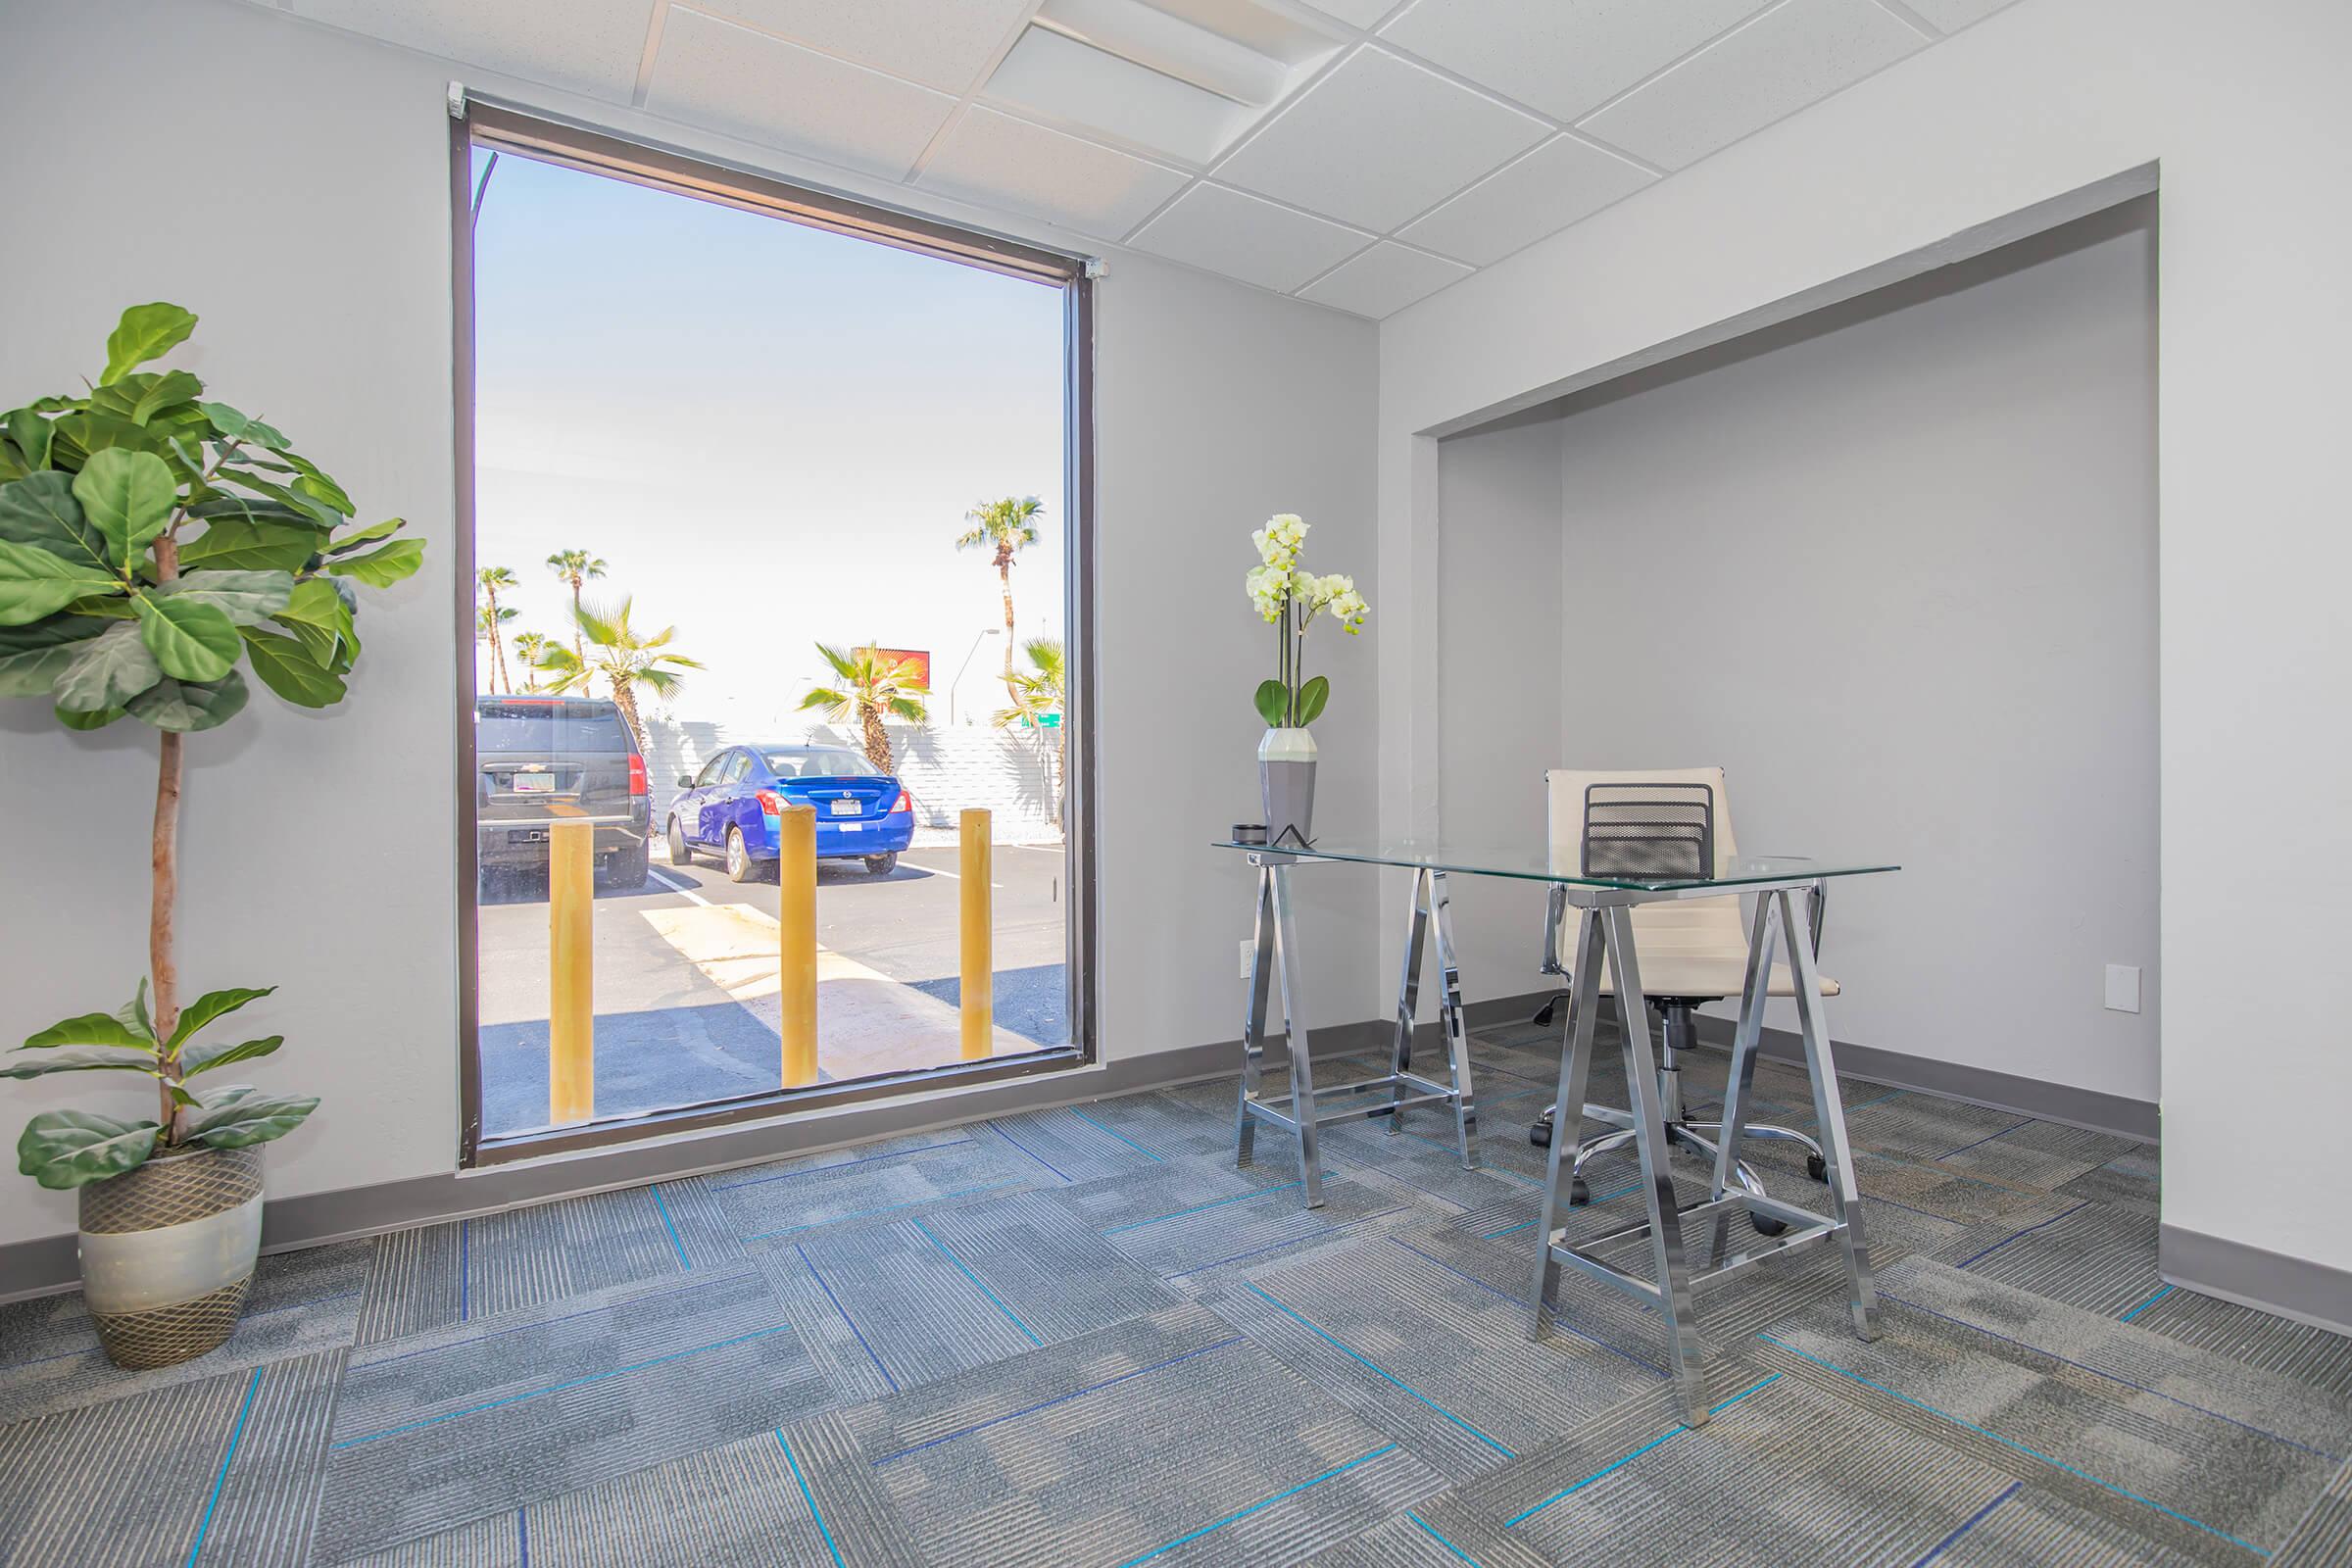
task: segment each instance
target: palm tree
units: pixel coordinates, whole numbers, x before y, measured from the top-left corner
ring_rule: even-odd
[[[683,670],[705,667],[695,660],[665,651],[676,630],[673,625],[648,637],[636,633],[631,622],[632,600],[625,598],[612,611],[583,606],[574,608],[575,635],[598,651],[590,656],[555,643],[542,652],[537,667],[556,675],[549,688],[556,693],[586,690],[592,676],[602,675],[612,690],[612,699],[644,751],[648,741],[635,699],[635,688],[640,684],[665,700],[673,697],[683,684]]]
[[[1035,543],[1038,536],[1037,519],[1043,514],[1042,503],[1035,495],[981,503],[968,510],[965,520],[972,525],[955,541],[957,548],[992,547],[1003,589],[1005,636],[1004,678],[1010,694],[1014,685],[1013,643],[1015,636],[1014,607],[1009,582],[1009,571],[1016,550]]]
[[[1057,638],[1044,637],[1028,640],[1022,647],[1032,668],[1014,674],[1010,680],[1011,704],[994,713],[994,726],[1001,729],[1026,724],[1034,728],[1042,748],[1047,747],[1046,734],[1050,728],[1053,738],[1049,752],[1053,814],[1057,823],[1061,816],[1061,783],[1066,761],[1066,657],[1063,643]],[[1055,717],[1050,725],[1048,715]]]
[[[476,569],[477,585],[487,602],[483,612],[483,623],[491,632],[487,639],[493,647],[493,689],[513,690],[506,666],[503,644],[495,626],[516,614],[512,609],[502,611],[497,599],[501,590],[516,587],[518,580],[511,569],[501,566],[486,566]]]
[[[811,688],[801,701],[801,710],[825,709],[830,722],[859,724],[865,757],[884,774],[895,770],[883,718],[885,712],[911,722],[924,722],[928,713],[922,699],[929,694],[908,661],[881,656],[873,647],[859,647],[847,652],[818,642],[817,651],[837,676],[837,686]]]
[[[515,633],[512,640],[518,662],[525,670],[524,692],[537,693],[543,690],[537,676],[537,668],[547,650],[556,645],[544,634],[533,630]]]
[[[570,587],[575,623],[582,611],[582,590],[584,581],[603,578],[607,569],[607,563],[583,550],[563,550],[550,555],[545,562],[552,572]],[[575,657],[586,660],[579,633],[575,626],[572,649]]]
[[[504,690],[511,690],[511,683],[507,681],[503,652],[503,622],[517,617],[519,611],[486,602],[477,607],[477,641],[488,644],[492,651],[491,690],[495,693]]]

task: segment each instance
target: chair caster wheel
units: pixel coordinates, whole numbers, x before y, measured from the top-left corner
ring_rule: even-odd
[[[1766,1237],[1776,1237],[1785,1233],[1788,1227],[1785,1221],[1758,1213],[1751,1212],[1749,1216],[1752,1227],[1760,1235]]]
[[[1552,1141],[1553,1131],[1548,1111],[1532,1122],[1528,1133],[1530,1144],[1539,1149],[1548,1149]]]
[[[1588,1204],[1591,1200],[1589,1187],[1584,1178],[1573,1177],[1570,1185],[1569,1200],[1571,1206],[1580,1206]]]
[[[1828,1169],[1825,1157],[1817,1152],[1807,1157],[1807,1173],[1814,1181],[1827,1183],[1828,1178]]]

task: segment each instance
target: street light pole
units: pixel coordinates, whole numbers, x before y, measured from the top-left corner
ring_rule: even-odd
[[[956,725],[957,694],[962,677],[982,641],[990,637],[1001,635],[1002,628],[992,626],[984,629],[976,636],[964,660],[959,665],[950,691],[950,727]]]

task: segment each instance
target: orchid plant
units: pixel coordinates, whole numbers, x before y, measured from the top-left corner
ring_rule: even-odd
[[[1279,627],[1278,673],[1257,686],[1253,706],[1270,728],[1305,727],[1321,714],[1329,700],[1329,681],[1322,675],[1303,677],[1305,636],[1315,619],[1327,613],[1350,635],[1359,632],[1370,611],[1350,576],[1335,573],[1317,577],[1299,564],[1309,524],[1295,514],[1273,515],[1251,535],[1261,562],[1245,575],[1247,592],[1262,620]]]

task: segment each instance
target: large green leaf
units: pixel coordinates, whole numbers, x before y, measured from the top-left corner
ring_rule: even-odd
[[[1288,702],[1288,689],[1280,679],[1268,678],[1260,683],[1253,693],[1253,705],[1258,714],[1270,728],[1284,725]]]
[[[231,988],[206,993],[184,1008],[166,1046],[176,1047],[219,1018],[230,1014],[252,1002],[272,994],[276,987],[260,988]]]
[[[21,1052],[0,1059],[0,1078],[25,1080],[62,1072],[104,1070],[132,1070],[160,1077],[154,1055],[142,1051],[74,1048],[65,1050],[35,1053],[27,1057]]]
[[[249,689],[242,676],[233,670],[218,681],[206,683],[184,682],[168,677],[129,702],[127,711],[155,728],[175,732],[194,732],[216,727],[239,711],[249,699]]]
[[[291,451],[280,449],[277,454],[302,476],[294,482],[293,488],[331,507],[345,518],[352,516],[355,511],[353,503],[338,483],[309,460]]]
[[[140,596],[135,600],[142,638],[167,674],[179,681],[204,682],[217,681],[231,671],[238,654],[238,641],[234,624],[220,610],[189,598]]]
[[[120,1047],[151,1052],[157,1048],[151,1034],[142,1034],[135,1026],[119,1015],[94,1012],[63,1020],[27,1038],[22,1049],[35,1050],[72,1046]]]
[[[7,417],[6,424],[9,437],[23,455],[27,468],[42,469],[48,466],[52,438],[51,424],[34,409],[27,407],[12,411]]]
[[[180,546],[179,561],[182,570],[210,569],[301,571],[318,552],[318,532],[306,521],[296,524],[270,519],[214,515],[202,534]]]
[[[186,1077],[233,1063],[268,1055],[274,1053],[283,1043],[283,1035],[274,1035],[228,1046],[217,1047],[193,1046],[184,1052],[181,1058],[181,1075]]]
[[[373,588],[385,588],[415,573],[422,564],[424,543],[417,540],[398,540],[367,554],[331,562],[327,569],[332,573],[352,577]]]
[[[289,570],[211,569],[195,570],[158,589],[158,593],[175,599],[208,605],[220,611],[235,626],[257,625],[285,608],[296,584]]]
[[[214,484],[223,486],[232,483],[277,502],[282,506],[311,519],[316,526],[327,529],[339,526],[343,516],[327,502],[232,466],[220,469],[214,475]]]
[[[331,707],[344,698],[348,687],[341,676],[313,658],[310,649],[293,639],[248,628],[241,632],[253,670],[270,689],[290,703],[313,709]]]
[[[198,318],[177,305],[156,302],[127,309],[108,340],[108,361],[100,385],[115,382],[130,370],[167,353],[190,335]]]
[[[86,517],[108,540],[115,564],[125,566],[166,529],[177,498],[177,485],[163,459],[148,452],[110,448],[91,455],[74,481],[73,491]]]
[[[56,681],[53,699],[59,707],[79,711],[95,712],[123,707],[132,698],[152,686],[164,676],[158,661],[142,640],[139,627],[133,623],[117,621],[94,640],[78,645],[77,655]]]
[[[119,581],[94,567],[78,565],[41,549],[0,539],[0,627],[24,625],[48,616],[75,601],[110,591]]]
[[[36,1114],[27,1124],[18,1146],[21,1172],[33,1177],[45,1189],[70,1190],[136,1168],[150,1156],[161,1128],[153,1121],[129,1122],[86,1112],[60,1110]]]
[[[1296,723],[1301,727],[1311,724],[1324,710],[1328,702],[1330,689],[1327,677],[1318,675],[1308,679],[1299,688]]]
[[[247,441],[269,448],[284,447],[285,438],[273,428],[226,404],[218,402],[204,402],[197,405],[222,440],[232,443]]]
[[[58,614],[25,626],[0,628],[0,697],[30,697],[48,694],[60,674],[77,659],[85,643],[105,630],[107,621],[77,615]]]
[[[339,557],[359,548],[389,536],[405,526],[405,517],[392,517],[339,537],[327,548],[326,555]]]
[[[352,616],[349,605],[337,590],[341,585],[329,579],[312,578],[299,583],[286,606],[273,619],[292,633],[317,664],[331,667],[338,643],[352,635]]]
[[[117,1019],[147,1041],[155,1040],[155,1029],[148,1005],[148,980],[142,976],[135,987],[133,998],[115,1013]]]
[[[75,564],[103,568],[109,565],[105,537],[88,522],[73,494],[74,476],[57,470],[43,470],[0,488],[0,540],[40,548]]]
[[[126,710],[118,708],[92,712],[83,712],[60,707],[54,710],[54,717],[65,728],[75,731],[92,731],[103,728],[125,716]]]
[[[185,370],[172,370],[159,377],[143,391],[131,408],[129,416],[135,423],[149,424],[163,412],[193,401],[203,390],[202,381]]]
[[[192,1119],[189,1128],[191,1137],[217,1149],[240,1148],[274,1140],[287,1134],[314,1110],[319,1102],[316,1097],[274,1097],[246,1095]]]

